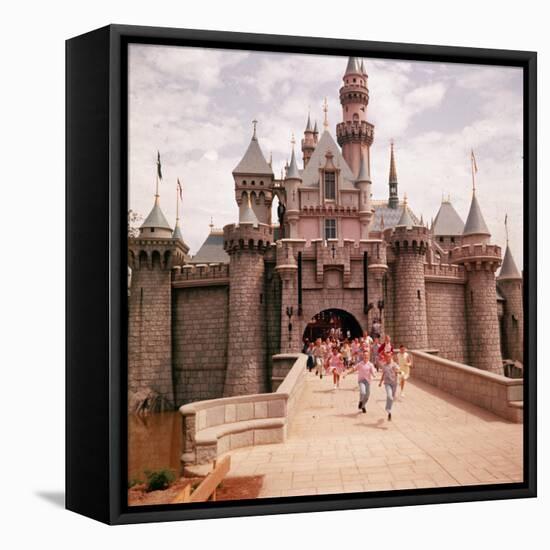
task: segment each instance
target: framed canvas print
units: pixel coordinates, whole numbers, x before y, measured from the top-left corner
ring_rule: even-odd
[[[527,497],[536,496],[536,54],[531,52],[412,45],[113,25],[67,41],[67,508],[110,524]]]

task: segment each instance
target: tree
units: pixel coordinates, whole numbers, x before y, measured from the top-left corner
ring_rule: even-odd
[[[128,212],[128,238],[135,238],[139,236],[139,226],[143,219],[142,215],[130,209]]]

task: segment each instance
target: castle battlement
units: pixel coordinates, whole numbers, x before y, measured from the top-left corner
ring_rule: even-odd
[[[177,266],[172,269],[172,281],[174,286],[185,286],[177,284],[192,281],[198,281],[203,282],[215,279],[217,280],[224,279],[228,281],[229,277],[229,265],[221,263],[211,263],[209,264],[186,264],[182,266]]]
[[[462,284],[465,282],[464,269],[462,266],[450,264],[424,264],[424,269],[426,280],[429,281],[454,282],[452,281]]]
[[[337,124],[336,128],[336,132],[338,143],[342,145],[344,142],[355,141],[360,141],[365,142],[368,146],[372,145],[374,138],[374,125],[366,121],[345,121]]]
[[[487,244],[469,244],[456,247],[449,251],[449,261],[455,264],[463,264],[467,270],[478,269],[490,270],[495,271],[501,263],[501,247],[497,245]]]
[[[257,250],[263,252],[268,248],[273,240],[273,229],[270,225],[264,224],[241,223],[239,224],[231,224],[227,225],[223,228],[224,236],[224,248],[228,254],[240,250]]]
[[[151,269],[158,264],[163,269],[169,269],[174,265],[182,265],[186,259],[189,250],[188,246],[179,239],[171,238],[159,238],[155,239],[138,237],[128,239],[128,264],[132,270],[143,269]]]
[[[421,226],[405,227],[407,226],[398,226],[393,229],[390,238],[393,252],[397,254],[410,252],[423,254],[427,250],[430,237],[430,232],[428,228]]]

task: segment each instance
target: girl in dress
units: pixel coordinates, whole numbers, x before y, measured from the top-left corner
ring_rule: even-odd
[[[327,361],[327,370],[332,373],[334,386],[335,391],[339,387],[340,377],[344,370],[344,363],[341,355],[338,350],[338,346],[333,346],[331,354]]]
[[[400,394],[401,398],[405,397],[404,390],[405,385],[406,381],[410,376],[410,370],[412,366],[412,359],[410,355],[406,350],[405,346],[402,343],[399,347],[399,351],[397,354],[397,362],[399,367],[400,373]]]
[[[352,352],[351,347],[347,339],[346,339],[340,350],[343,358],[345,368],[347,368],[351,366],[352,362]]]

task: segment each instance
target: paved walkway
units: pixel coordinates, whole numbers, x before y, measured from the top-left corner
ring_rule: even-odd
[[[384,388],[374,382],[366,414],[357,411],[358,393],[355,375],[349,375],[335,392],[328,377],[321,379],[309,373],[297,412],[285,443],[245,448],[231,452],[232,462],[230,476],[263,475],[264,479],[260,497],[286,496],[414,488],[441,487],[475,484],[516,482],[522,480],[522,425],[508,422],[480,408],[451,396],[420,381],[409,380],[403,397],[395,401],[392,422],[386,421]]]

